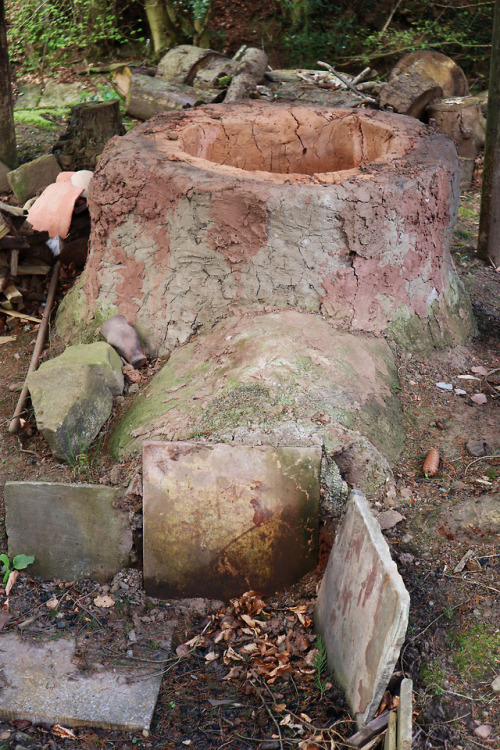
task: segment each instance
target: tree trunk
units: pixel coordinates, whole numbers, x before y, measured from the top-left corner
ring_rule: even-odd
[[[189,86],[178,84],[173,84],[161,79],[137,74],[133,74],[130,80],[130,87],[126,99],[127,113],[140,120],[146,120],[164,111],[185,109],[213,101],[221,92],[212,93],[204,91],[200,92]]]
[[[115,135],[121,135],[125,133],[120,114],[118,100],[110,102],[94,102],[81,104],[72,108],[70,122],[66,131],[53,147],[53,152],[64,170],[94,169],[99,157],[108,141]]]
[[[13,114],[10,69],[8,54],[5,17],[4,0],[0,0],[0,161],[4,163],[7,167],[14,169],[17,165],[16,141]]]
[[[165,50],[182,42],[184,38],[180,30],[176,29],[168,14],[164,0],[145,0],[145,10],[152,37],[155,55]]]
[[[496,0],[491,56],[488,103],[484,163],[479,231],[477,252],[479,257],[492,263],[495,268],[500,267],[500,118],[500,0]]]
[[[486,122],[481,110],[481,101],[477,98],[468,96],[439,101],[431,104],[425,110],[431,124],[435,124],[439,130],[453,140],[456,146],[459,159],[461,175],[461,189],[470,189],[474,170],[475,159],[480,148],[484,145],[485,129]]]
[[[419,119],[430,102],[442,97],[442,90],[439,85],[415,72],[410,71],[400,75],[388,82],[381,92],[380,97],[380,103],[383,108],[391,107],[395,112],[408,115]]]

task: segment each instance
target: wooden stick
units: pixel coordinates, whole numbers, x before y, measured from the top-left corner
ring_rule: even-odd
[[[25,402],[28,395],[27,379],[29,374],[36,369],[38,362],[45,340],[48,323],[57,285],[60,266],[59,260],[55,262],[47,296],[46,303],[35,345],[23,388],[20,394],[18,402],[12,419],[9,426],[9,433],[13,434],[18,431],[20,424],[20,416],[24,409]]]
[[[317,65],[326,69],[336,77],[349,88],[352,92],[358,96],[363,97],[363,96],[352,84],[349,80],[333,68],[334,67],[326,63],[318,60]],[[364,97],[366,101],[372,102],[376,102],[376,99],[369,97]]]

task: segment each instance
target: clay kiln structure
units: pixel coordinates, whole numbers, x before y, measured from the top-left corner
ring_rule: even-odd
[[[409,350],[464,342],[473,327],[469,303],[454,273],[449,248],[459,199],[459,169],[454,145],[448,139],[411,118],[373,111],[341,110],[250,102],[232,105],[213,105],[184,112],[164,113],[108,143],[91,182],[89,203],[92,219],[91,252],[82,280],[66,298],[58,317],[58,331],[64,336],[88,339],[103,320],[119,313],[136,326],[150,354],[165,354],[200,330],[209,330],[218,320],[240,312],[292,308],[322,313],[336,328],[388,336]]]

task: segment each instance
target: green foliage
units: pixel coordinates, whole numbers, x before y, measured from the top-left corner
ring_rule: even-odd
[[[316,672],[313,683],[316,688],[320,693],[321,698],[330,689],[331,684],[328,680],[328,664],[326,648],[322,638],[318,635],[315,640],[315,645],[318,652],[315,656],[313,662],[313,666]]]
[[[6,583],[11,573],[15,570],[22,570],[26,568],[34,562],[35,557],[22,554],[15,556],[11,562],[6,554],[0,554],[0,561],[3,567],[0,571],[0,575],[3,575],[3,583]]]
[[[8,22],[8,39],[10,56],[13,61],[20,64],[27,70],[40,68],[43,59],[51,61],[63,61],[76,53],[83,52],[102,53],[131,39],[139,41],[140,29],[127,29],[122,22],[122,17],[127,5],[136,1],[130,0],[128,4],[120,4],[115,0],[36,0],[7,0],[6,7]]]

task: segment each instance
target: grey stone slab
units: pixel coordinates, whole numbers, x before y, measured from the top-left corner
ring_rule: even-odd
[[[0,671],[2,678],[0,689],[0,718],[4,720],[26,719],[32,722],[53,724],[57,722],[67,726],[87,726],[134,731],[149,729],[161,682],[164,659],[153,665],[138,664],[114,670],[101,668],[98,672],[80,671],[75,651],[75,638],[65,638],[43,643],[36,643],[11,633],[0,636]]]
[[[364,723],[373,717],[393,670],[405,637],[409,611],[409,595],[390,555],[388,546],[364,496],[360,492],[352,491],[346,513],[337,534],[320,588],[315,613],[316,626],[324,641],[330,667],[345,691],[347,701],[357,722]]]
[[[29,198],[44,190],[49,185],[56,181],[57,175],[62,171],[54,155],[44,155],[9,172],[7,178],[14,193],[20,204],[24,204]]]
[[[80,83],[61,83],[51,80],[47,84],[39,101],[38,106],[56,107],[62,107],[81,103],[84,100],[92,97],[92,94],[86,88],[84,84]]]
[[[41,95],[41,84],[29,83],[20,86],[18,94],[14,104],[14,110],[28,108],[30,109],[38,106]]]
[[[253,588],[265,595],[292,584],[315,566],[317,559],[320,448],[286,448],[254,447],[182,442],[144,442],[143,454],[144,566],[145,589],[148,594],[163,597],[203,596],[225,599]]]
[[[46,579],[58,578],[69,580],[92,577],[102,581],[110,579],[121,569],[128,566],[132,542],[132,534],[127,514],[112,507],[117,497],[117,490],[101,485],[52,483],[46,482],[6,482],[5,489],[6,526],[8,538],[8,552],[11,557],[21,553],[35,556],[35,560],[29,571]]]

